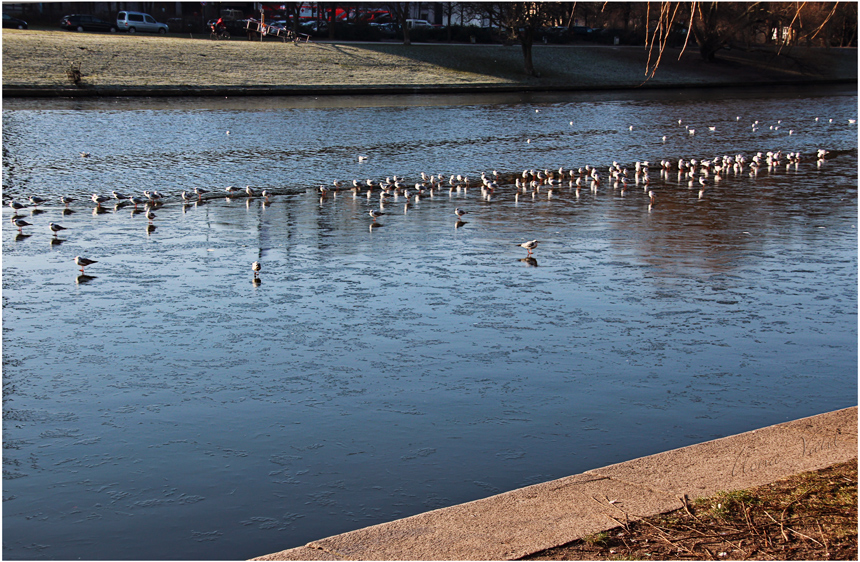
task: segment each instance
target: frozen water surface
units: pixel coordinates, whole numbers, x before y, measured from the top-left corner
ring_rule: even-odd
[[[311,540],[645,455],[857,403],[857,162],[857,89],[606,95],[208,100],[3,101],[4,202],[38,194],[50,202],[18,213],[30,223],[21,236],[9,223],[13,209],[3,208],[3,556],[20,559],[242,559],[307,543]],[[343,191],[320,200],[318,185],[400,175],[411,187],[422,174],[465,174],[474,182],[495,169],[506,179],[488,202],[477,186],[415,199],[391,198],[374,229],[368,213],[380,200]],[[711,178],[705,191],[657,168],[659,161],[776,151],[803,153],[801,164]],[[575,168],[596,165],[605,179],[598,189],[564,187],[514,200],[513,176],[527,169]],[[147,188],[169,195],[152,222],[128,205],[95,212],[88,196],[115,190],[138,195]],[[223,197],[229,184],[273,191],[271,200]],[[630,186],[622,191],[605,176],[613,160],[630,169]],[[183,206],[177,194],[198,186],[212,191],[200,204]],[[651,161],[650,186],[634,182],[633,163]],[[80,279],[75,255],[97,260]],[[538,238],[532,260],[517,244]],[[58,199],[63,193],[78,198],[66,212]],[[52,243],[49,221],[66,227]],[[261,262],[260,283],[253,283],[253,261]],[[819,147],[836,156],[816,164]],[[455,206],[468,211],[458,227]],[[658,202],[649,210],[649,188]]]

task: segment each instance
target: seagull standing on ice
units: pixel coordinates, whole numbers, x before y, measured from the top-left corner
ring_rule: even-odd
[[[31,226],[31,223],[28,222],[23,219],[17,218],[13,218],[13,224],[18,228],[19,232],[20,233],[24,232],[22,230],[24,226]]]
[[[468,212],[464,210],[463,210],[458,207],[458,208],[455,209],[454,213],[460,218]]]
[[[148,199],[143,198],[139,197],[133,196],[129,198],[129,201],[134,205],[135,209],[136,209],[139,204],[144,204],[146,203],[150,200]]]
[[[538,243],[538,240],[532,240],[527,242],[523,243],[517,245],[524,248],[528,250],[528,255],[531,255],[533,250],[537,247]]]
[[[261,265],[259,262],[255,261],[256,262],[253,262],[251,267],[255,278],[259,277],[258,276],[258,273],[261,269]]]
[[[97,263],[97,261],[81,257],[82,256],[75,256],[74,261],[77,265],[81,267],[81,272],[84,273],[84,267]]]
[[[61,227],[63,226],[51,222],[49,225],[50,230],[53,231],[55,237],[57,236],[58,232],[66,229],[66,227]]]
[[[377,217],[381,216],[385,214],[381,211],[373,209],[369,211],[369,214],[375,223]]]

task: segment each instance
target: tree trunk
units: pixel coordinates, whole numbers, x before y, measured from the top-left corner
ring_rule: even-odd
[[[401,28],[403,35],[403,45],[410,45],[409,30],[406,20],[410,17],[410,2],[392,2],[388,4],[389,10],[395,17]]]
[[[452,34],[453,32],[451,25],[453,8],[453,2],[447,2],[447,40],[449,43],[452,42],[453,36]]]
[[[292,30],[295,38],[298,38],[299,34],[299,16],[301,7],[301,3],[292,3],[290,10],[292,14]]]
[[[524,69],[526,73],[531,76],[536,76],[533,64],[532,57],[532,43],[523,41],[521,43],[524,59]]]
[[[700,43],[699,48],[701,57],[708,62],[714,62],[716,59],[715,55],[722,47],[722,42],[717,38],[709,37]]]
[[[527,75],[532,76],[540,76],[534,69],[532,56],[533,44],[533,39],[534,35],[533,31],[530,27],[526,27],[524,30],[518,33],[524,58],[524,69]]]

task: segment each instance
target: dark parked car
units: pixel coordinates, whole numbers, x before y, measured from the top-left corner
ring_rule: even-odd
[[[26,21],[13,17],[3,12],[3,19],[2,26],[3,28],[24,29],[28,29],[28,25]]]
[[[302,23],[300,24],[300,28],[304,34],[305,33],[316,36],[322,35],[328,33],[328,23],[323,20],[313,20],[308,22]]]
[[[116,32],[118,27],[114,24],[89,15],[72,14],[63,17],[60,23],[60,27],[67,30],[84,31],[103,31]]]
[[[570,29],[571,35],[576,39],[590,40],[593,32],[592,28],[585,26],[575,26]]]
[[[230,35],[239,36],[246,34],[248,31],[247,22],[251,20],[244,19],[242,20],[221,20],[224,27]],[[213,26],[218,19],[212,19],[207,22],[206,32],[210,32],[212,24]]]

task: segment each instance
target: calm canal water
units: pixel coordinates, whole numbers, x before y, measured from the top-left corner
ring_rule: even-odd
[[[857,89],[679,92],[613,95],[280,99],[39,101],[3,100],[3,557],[10,559],[243,559],[307,543],[311,540],[697,442],[857,404],[857,125]],[[488,201],[477,187],[389,201],[375,229],[368,213],[380,200],[343,191],[321,200],[317,186],[397,175],[413,186],[422,174],[467,175],[473,183],[499,170],[502,184]],[[658,170],[658,162],[766,152],[802,152],[801,163],[708,177],[706,187]],[[576,168],[596,165],[604,179],[597,189],[564,186],[515,199],[514,175],[528,169]],[[168,196],[151,221],[128,205],[95,211],[89,195],[154,189]],[[7,201],[32,195],[49,202],[17,212],[29,224],[19,235]],[[223,197],[224,187],[250,185],[276,193],[270,200]],[[615,187],[606,171],[614,160],[631,171],[628,188]],[[178,194],[198,186],[213,192],[199,204],[182,206]],[[634,163],[651,161],[649,186],[633,178]],[[82,280],[73,258],[78,255],[96,260]],[[540,240],[531,261],[517,243]],[[252,283],[251,262],[262,262],[261,283]],[[53,242],[49,221],[66,227]],[[78,198],[66,210],[59,195]],[[818,148],[834,157],[817,163]],[[468,211],[457,226],[456,206]]]

